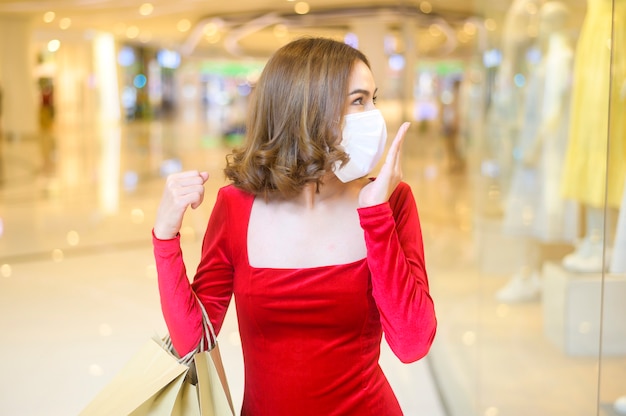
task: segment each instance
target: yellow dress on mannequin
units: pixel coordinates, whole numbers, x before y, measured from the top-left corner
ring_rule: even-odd
[[[609,207],[620,208],[626,175],[626,100],[624,89],[626,85],[626,13],[626,0],[588,0],[588,8],[576,49],[570,133],[562,183],[563,196],[577,201],[584,205],[595,208],[602,208],[605,203],[605,189],[607,193],[607,203]],[[608,152],[608,176],[607,173],[607,150]],[[615,51],[611,59],[611,50]],[[616,8],[613,13],[613,2]]]

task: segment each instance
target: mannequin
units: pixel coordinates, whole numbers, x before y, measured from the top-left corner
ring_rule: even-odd
[[[563,196],[579,202],[584,209],[586,226],[584,236],[576,246],[574,252],[564,257],[562,266],[572,272],[600,272],[609,265],[615,230],[617,214],[621,203],[626,175],[626,117],[626,100],[622,91],[626,81],[626,0],[588,0],[588,9],[582,27],[575,58],[575,73],[569,141],[562,184]],[[611,50],[616,51],[611,58]]]
[[[521,124],[522,106],[520,105],[524,91],[523,83],[516,85],[515,80],[516,76],[523,78],[527,77],[528,69],[527,53],[534,41],[536,22],[536,12],[541,0],[513,0],[506,14],[503,26],[502,43],[502,60],[495,78],[490,105],[487,115],[487,134],[489,138],[488,149],[496,160],[501,170],[505,170],[511,163],[512,146]],[[505,171],[503,176],[508,176]]]
[[[536,299],[540,293],[539,274],[539,248],[542,243],[572,242],[576,238],[577,206],[560,198],[559,191],[564,157],[567,145],[568,134],[571,81],[574,54],[567,31],[569,10],[562,2],[551,1],[544,4],[540,10],[538,47],[542,50],[542,59],[529,75],[525,106],[524,121],[516,148],[517,159],[507,199],[504,226],[505,232],[520,236],[524,243],[520,268],[503,288],[497,292],[496,297],[501,302],[527,301]]]

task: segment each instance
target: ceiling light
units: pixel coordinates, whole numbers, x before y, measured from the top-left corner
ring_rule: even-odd
[[[54,249],[51,254],[52,260],[57,263],[62,262],[64,257],[64,254],[62,250],[60,249]]]
[[[497,27],[497,25],[494,19],[489,18],[484,21],[484,25],[487,30],[491,31],[495,31]]]
[[[47,12],[43,14],[43,20],[45,23],[49,23],[52,22],[55,18],[56,16],[54,12],[50,11]]]
[[[286,25],[282,24],[278,24],[274,26],[273,32],[276,37],[281,38],[287,36],[288,32]]]
[[[218,31],[218,27],[216,23],[212,22],[208,22],[203,28],[203,33],[208,37],[215,35]]]
[[[218,43],[221,39],[221,35],[218,33],[214,33],[214,34],[207,36],[206,37],[207,42],[213,44],[214,44]]]
[[[432,7],[431,3],[427,1],[424,1],[420,3],[419,8],[420,6],[420,11],[426,14],[428,14],[432,12]]]
[[[131,26],[126,29],[126,36],[131,39],[132,39],[136,38],[139,34],[139,28],[135,26]]]
[[[139,9],[139,13],[143,16],[147,16],[153,13],[154,7],[151,3],[145,3],[141,5]]]
[[[63,30],[64,30],[68,29],[71,25],[71,19],[69,18],[62,18],[59,23],[59,27]]]
[[[466,22],[464,25],[463,30],[469,35],[474,35],[476,32],[476,26],[471,22]]]
[[[71,230],[66,234],[66,239],[69,245],[72,246],[76,246],[78,245],[80,241],[80,237],[77,231],[73,230]]]
[[[56,39],[49,41],[47,45],[47,48],[49,52],[56,52],[60,47],[60,41]]]
[[[308,3],[304,2],[298,2],[294,7],[294,11],[298,14],[302,15],[306,14],[310,11],[310,7]]]
[[[191,23],[189,20],[185,19],[181,19],[177,24],[177,30],[181,32],[187,32],[191,27]]]

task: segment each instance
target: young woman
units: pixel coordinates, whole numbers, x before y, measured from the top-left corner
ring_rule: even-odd
[[[366,178],[384,153],[387,126],[379,110],[375,109],[376,89],[367,58],[361,52],[341,42],[320,38],[308,38],[295,41],[279,49],[267,63],[255,89],[247,126],[247,143],[230,156],[224,173],[233,183],[220,189],[204,237],[201,260],[191,285],[187,277],[178,234],[186,208],[201,204],[208,174],[192,170],[169,176],[152,233],[163,312],[176,350],[182,355],[196,347],[202,335],[201,314],[195,296],[203,303],[217,332],[221,327],[230,299],[234,295],[245,363],[245,387],[241,414],[257,416],[402,415],[401,409],[378,363],[382,333],[396,355],[405,363],[420,359],[428,352],[436,330],[435,310],[429,293],[420,226],[415,202],[409,186],[401,181],[400,148],[409,123],[403,124],[390,147],[377,179]]]

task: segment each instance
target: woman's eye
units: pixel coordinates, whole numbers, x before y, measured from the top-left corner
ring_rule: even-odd
[[[379,97],[375,96],[373,98],[373,103],[376,104],[377,102],[377,98]]]
[[[354,106],[355,105],[361,105],[363,104],[363,100],[362,97],[360,97],[356,99],[353,101]]]

